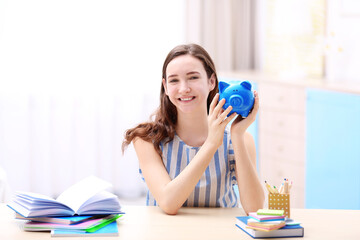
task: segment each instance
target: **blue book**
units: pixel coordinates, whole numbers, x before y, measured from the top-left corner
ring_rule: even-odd
[[[107,216],[109,215],[105,215],[85,216],[81,216],[61,217],[38,217],[28,218],[24,217],[17,213],[16,214],[15,218],[18,219],[31,221],[38,222],[54,223],[59,224],[66,224],[70,225],[74,224],[78,224],[89,220],[102,218]]]
[[[270,231],[268,232],[251,229],[246,227],[247,226],[247,222],[250,217],[246,216],[239,216],[241,217],[236,217],[236,226],[252,237],[255,238],[271,238],[292,237],[303,237],[304,235],[304,228],[299,225],[287,225],[279,229]]]
[[[78,230],[52,230],[51,232],[51,236],[54,237],[89,237],[94,236],[98,237],[113,236],[119,236],[118,231],[117,222],[115,221],[105,226],[94,232],[89,232]]]

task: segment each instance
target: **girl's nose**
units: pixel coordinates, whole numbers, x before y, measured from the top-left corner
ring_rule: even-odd
[[[184,83],[181,83],[179,91],[181,92],[179,93],[185,93],[190,92],[190,88],[187,82],[182,82]]]

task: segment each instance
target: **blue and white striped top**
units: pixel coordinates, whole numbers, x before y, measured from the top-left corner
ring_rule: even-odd
[[[229,132],[227,129],[224,133],[223,144],[219,147],[206,170],[197,184],[194,190],[185,202],[183,206],[194,207],[238,207],[238,198],[234,191],[233,185],[237,184],[235,174],[235,165],[234,152],[231,141]],[[201,147],[192,147],[187,145],[175,134],[174,139],[165,145],[165,141],[161,142],[160,147],[162,151],[162,159],[171,179],[173,179],[189,164]],[[156,201],[148,189],[147,193],[146,204],[149,206],[154,206],[158,205]]]

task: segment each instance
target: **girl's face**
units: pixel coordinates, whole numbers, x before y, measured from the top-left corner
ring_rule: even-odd
[[[215,78],[213,74],[209,79],[208,77],[202,63],[200,60],[190,55],[182,55],[173,59],[168,65],[166,69],[166,80],[163,78],[163,84],[166,94],[170,100],[176,107],[179,114],[180,112],[187,113],[191,113],[195,111],[207,111],[207,100],[209,92],[215,88]]]

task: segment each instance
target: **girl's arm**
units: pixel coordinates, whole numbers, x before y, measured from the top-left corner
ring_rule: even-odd
[[[236,176],[238,184],[241,203],[246,213],[254,212],[263,207],[265,197],[263,189],[258,177],[256,167],[256,149],[254,140],[251,134],[247,133],[246,129],[255,121],[257,112],[259,107],[259,101],[257,93],[255,91],[255,99],[254,108],[247,118],[240,120],[235,119],[235,120],[231,127],[231,137],[233,145],[235,157],[235,162]]]
[[[265,197],[263,189],[258,177],[256,169],[256,152],[255,143],[253,138],[251,134],[245,133],[242,137],[234,136],[232,139],[234,149],[235,159],[235,163],[236,175],[239,191],[240,196],[240,200],[245,212],[248,214],[250,212],[255,212],[259,209],[263,207]]]
[[[218,98],[218,96],[214,98],[210,108],[208,120],[209,132],[206,140],[198,152],[189,164],[177,177],[172,180],[169,176],[161,158],[154,148],[153,144],[145,141],[139,138],[135,139],[133,142],[144,178],[150,191],[153,195],[162,210],[168,214],[176,214],[179,208],[181,207],[193,190],[208,166],[213,156],[218,148],[222,143],[225,127],[236,115],[235,113],[226,119],[227,114],[231,111],[231,107],[224,111],[221,109],[225,102],[224,100],[220,101],[218,105],[216,105]]]
[[[171,180],[161,158],[155,150],[153,144],[137,138],[134,142],[134,146],[138,157],[143,176],[150,191],[153,195],[162,210],[168,214],[176,214],[178,210],[183,204],[194,189],[200,178],[206,169],[212,157],[215,153],[217,148],[209,144],[204,144],[194,158],[184,170],[175,178]]]

